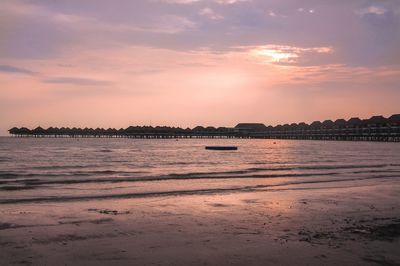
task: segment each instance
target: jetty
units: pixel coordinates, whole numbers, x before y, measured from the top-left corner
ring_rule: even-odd
[[[400,114],[396,114],[389,117],[376,116],[366,119],[362,119],[355,117],[348,120],[343,119],[319,121],[315,121],[309,124],[303,122],[273,126],[260,123],[240,123],[231,128],[227,127],[206,127],[200,126],[185,129],[178,127],[158,126],[154,127],[150,126],[132,126],[118,129],[112,128],[105,129],[103,128],[88,128],[50,127],[46,129],[39,126],[33,129],[25,127],[13,127],[8,131],[12,136],[19,137],[32,137],[39,138],[44,137],[63,138],[67,137],[74,138],[124,138],[157,139],[201,138],[236,138],[259,139],[293,139],[316,140],[373,141],[400,142]]]

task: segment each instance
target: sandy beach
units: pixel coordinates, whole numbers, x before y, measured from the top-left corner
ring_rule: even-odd
[[[258,189],[233,193],[220,193],[174,196],[156,196],[140,198],[39,203],[33,204],[4,204],[0,206],[0,265],[7,265],[399,265],[400,231],[400,182],[383,180],[359,181],[344,186],[340,184],[312,184]]]

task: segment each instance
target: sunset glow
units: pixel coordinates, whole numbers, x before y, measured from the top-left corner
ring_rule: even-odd
[[[398,112],[400,59],[398,55],[400,15],[400,7],[397,1],[352,1],[348,3],[322,3],[289,1],[283,6],[277,1],[180,1],[150,0],[146,1],[122,1],[117,7],[110,1],[97,1],[96,7],[77,1],[50,3],[46,1],[4,1],[0,7],[0,134],[6,134],[6,130],[13,126],[55,126],[126,127],[132,124],[156,124],[187,127],[199,125],[231,126],[241,121],[258,121],[267,124],[306,122],[321,119],[349,118],[354,116],[367,117],[374,114],[390,115]]]
[[[217,266],[246,265],[400,265],[399,245],[400,235],[400,0],[102,0],[0,0],[0,265],[158,265]]]

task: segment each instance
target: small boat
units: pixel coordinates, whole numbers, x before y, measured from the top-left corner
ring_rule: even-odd
[[[238,150],[238,147],[236,146],[206,146],[205,149],[210,150]]]

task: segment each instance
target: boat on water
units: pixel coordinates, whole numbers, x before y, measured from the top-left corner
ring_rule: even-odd
[[[205,149],[208,150],[238,150],[238,147],[236,146],[206,146]]]

